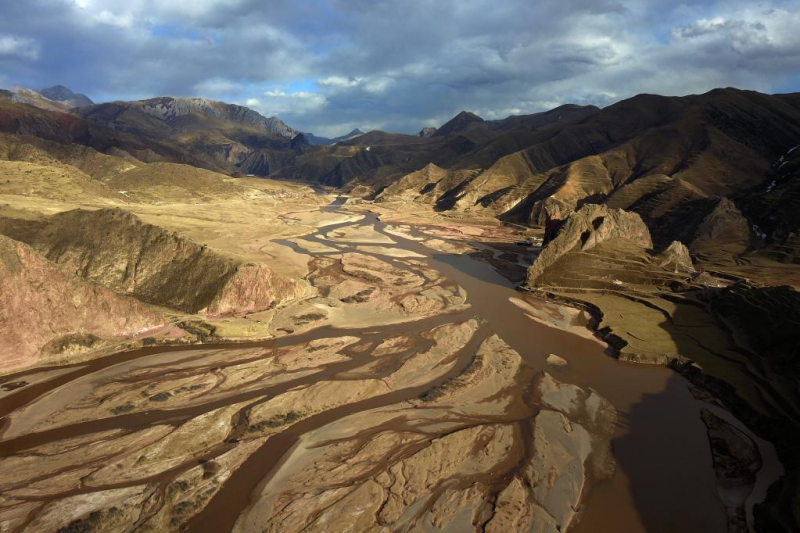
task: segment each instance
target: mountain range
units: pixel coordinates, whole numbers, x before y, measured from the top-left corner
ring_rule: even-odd
[[[454,211],[519,223],[555,226],[588,201],[638,213],[651,229],[656,247],[664,248],[675,239],[685,243],[693,253],[713,253],[722,244],[739,253],[753,246],[790,262],[800,257],[793,210],[783,207],[796,191],[795,176],[800,151],[794,150],[800,139],[800,94],[770,95],[728,88],[685,97],[641,95],[605,107],[566,105],[545,112],[489,121],[465,110],[434,131],[419,136],[356,130],[332,140],[298,132],[276,117],[265,117],[246,107],[200,98],[163,97],[131,102],[115,102],[71,108],[67,115],[57,111],[47,102],[72,103],[89,100],[60,86],[41,91],[54,99],[35,99],[29,90],[13,90],[0,121],[1,131],[87,146],[108,155],[132,157],[145,161],[186,163],[233,175],[246,174],[317,182],[381,202],[410,201],[432,206],[441,212]]]
[[[54,86],[38,90],[39,91],[21,87],[16,87],[4,92],[8,93],[5,97],[17,102],[32,105],[36,107],[48,110],[67,112],[71,109],[77,107],[92,105],[94,103],[86,95],[72,92],[71,90],[61,85]]]
[[[319,146],[317,145],[327,146],[352,139],[364,134],[364,132],[357,128],[344,135],[333,138],[329,138],[317,136],[311,133],[304,133],[304,134],[310,145]]]

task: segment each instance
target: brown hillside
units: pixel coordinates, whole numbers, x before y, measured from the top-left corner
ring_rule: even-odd
[[[0,351],[0,372],[5,372],[43,362],[56,355],[78,351],[101,344],[103,339],[113,339],[142,333],[165,324],[164,318],[143,304],[131,298],[120,296],[105,288],[88,282],[59,268],[25,244],[0,235],[0,335],[4,339]]]
[[[194,154],[184,148],[161,141],[157,138],[145,135],[138,136],[114,130],[103,125],[93,123],[76,116],[69,114],[39,109],[28,105],[0,100],[0,132],[11,134],[36,137],[43,140],[66,144],[72,143],[85,146],[100,152],[118,156],[122,151],[144,162],[154,162],[165,161],[189,164],[201,167],[219,169],[219,166],[202,154]]]
[[[215,315],[260,311],[302,295],[308,290],[303,284],[281,277],[264,264],[246,263],[222,255],[179,235],[143,222],[137,217],[121,209],[107,209],[88,211],[78,209],[54,215],[37,222],[7,221],[1,231],[28,244],[66,270],[121,294],[130,295],[147,302],[188,312]]]

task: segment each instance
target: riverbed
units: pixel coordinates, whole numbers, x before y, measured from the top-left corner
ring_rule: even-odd
[[[425,245],[432,235],[422,224],[395,231],[371,212],[359,220],[328,225],[302,238],[315,245],[304,248],[300,241],[277,241],[311,258],[339,257],[343,254],[363,254],[408,271],[414,260],[460,287],[467,296],[463,305],[433,316],[387,324],[355,328],[325,326],[292,333],[262,343],[145,348],[63,368],[41,368],[6,377],[2,383],[23,383],[0,396],[0,414],[3,418],[0,458],[9,459],[31,450],[104,432],[132,434],[164,426],[176,427],[211,411],[232,408],[232,430],[216,443],[187,458],[182,456],[133,480],[94,485],[83,482],[108,460],[101,456],[72,476],[81,480],[31,494],[15,489],[13,508],[20,510],[12,529],[31,530],[41,517],[40,503],[92,495],[100,489],[131,489],[148,483],[168,492],[168,484],[191,470],[225,456],[235,465],[226,476],[219,476],[216,488],[188,522],[188,531],[230,531],[237,527],[238,517],[251,511],[265,487],[308,435],[356,414],[407,402],[459,375],[484,340],[495,334],[520,356],[529,374],[547,372],[558,381],[594,391],[611,403],[617,412],[612,444],[616,467],[611,478],[586,487],[577,509],[580,519],[574,532],[622,532],[725,531],[726,513],[718,495],[707,434],[699,410],[708,405],[692,396],[689,384],[679,375],[665,367],[629,364],[610,357],[607,347],[584,331],[585,317],[578,316],[562,328],[567,313],[557,305],[515,291],[515,285],[488,263],[468,253],[442,253]],[[453,351],[451,368],[423,383],[333,406],[247,444],[253,448],[239,458],[237,448],[252,426],[251,414],[271,399],[322,381],[334,382],[371,364],[376,378],[385,379],[411,353],[431,348],[429,332],[445,325],[472,320],[479,324],[472,338]],[[119,383],[157,383],[166,374],[185,380],[186,400],[177,405],[153,403],[151,409],[126,411],[128,403],[114,407],[118,412],[64,418],[58,411],[64,405],[80,405],[93,390],[98,398],[111,381],[117,386],[107,394],[119,394]],[[301,367],[287,377],[272,375],[259,382],[234,382],[226,369],[259,362],[265,349],[278,354],[300,352],[319,340],[353,338],[327,365]],[[412,339],[383,367],[372,364],[371,351],[387,338]],[[780,471],[769,443],[758,440],[766,472],[760,479],[758,497]],[[517,423],[536,412],[515,408],[496,420]],[[551,353],[567,361],[565,366],[553,366],[545,361]],[[193,389],[208,375],[219,376],[210,387]],[[46,476],[67,475],[69,465],[61,465]],[[470,246],[491,251],[487,243],[469,242]],[[342,198],[327,209],[346,209]],[[529,317],[524,306],[534,308],[539,319]],[[728,412],[716,411],[743,428]],[[32,477],[39,485],[46,485],[46,477]],[[420,268],[414,272],[427,279],[431,277]],[[747,511],[758,502],[755,494]],[[554,317],[550,324],[540,316]]]

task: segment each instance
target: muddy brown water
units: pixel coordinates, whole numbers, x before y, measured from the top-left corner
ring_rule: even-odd
[[[426,256],[428,265],[466,289],[471,313],[489,322],[491,329],[517,351],[531,367],[549,371],[559,380],[593,388],[610,401],[618,411],[619,419],[613,443],[618,466],[612,479],[595,486],[587,502],[585,515],[575,531],[591,533],[600,532],[629,532],[724,531],[726,526],[725,508],[717,495],[706,429],[699,416],[700,405],[689,392],[688,382],[668,368],[621,362],[606,355],[604,347],[594,341],[532,321],[509,300],[522,297],[513,285],[488,264],[468,256],[433,253],[418,242],[390,235],[401,247]],[[569,364],[565,367],[550,367],[544,360],[551,353],[565,358]],[[374,215],[369,215],[361,224],[374,224],[379,232],[385,227]],[[537,305],[537,300],[523,297],[531,304]],[[321,234],[336,228],[328,227]]]
[[[425,256],[426,263],[466,290],[470,310],[402,324],[370,328],[359,333],[364,340],[376,340],[403,333],[416,335],[437,325],[473,317],[484,320],[481,332],[458,354],[459,362],[440,382],[462,369],[482,338],[494,332],[515,349],[532,369],[548,371],[559,380],[593,388],[610,401],[619,413],[613,444],[617,467],[612,478],[593,487],[584,505],[582,520],[574,530],[583,533],[620,532],[721,532],[725,530],[725,510],[716,491],[708,440],[699,413],[702,404],[691,396],[687,381],[667,368],[626,363],[610,358],[598,342],[533,321],[509,300],[522,297],[535,307],[543,303],[521,294],[490,265],[468,256],[436,253],[415,241],[387,234],[399,247]],[[188,524],[188,531],[230,531],[239,516],[303,434],[354,413],[412,398],[431,387],[434,382],[416,389],[399,391],[335,409],[307,418],[272,437],[230,477],[203,511]],[[315,374],[278,385],[180,409],[122,415],[0,440],[0,457],[45,443],[107,429],[133,430],[159,423],[178,423],[220,406],[279,393],[299,384],[312,383],[363,364],[363,358],[356,356],[346,362],[332,365]],[[4,416],[70,382],[136,360],[160,360],[174,352],[189,353],[223,346],[147,348],[76,365],[75,370],[29,386],[0,399],[0,416]],[[259,346],[280,347],[319,338],[351,334],[355,331],[327,327],[266,342],[228,346],[230,350]],[[326,226],[307,238],[339,247],[343,251],[365,252],[370,245],[356,242],[360,250],[349,248],[349,244],[325,239],[327,232],[350,225],[371,225],[384,234],[385,225],[370,213],[362,221]],[[551,367],[544,360],[550,354],[556,354],[569,361],[566,367]],[[35,370],[7,377],[3,382],[19,382]],[[206,458],[225,452],[235,444],[226,443]],[[343,203],[340,199],[328,208],[336,209]],[[381,260],[392,262],[397,260],[378,255]],[[153,481],[166,479],[166,473]],[[233,434],[241,435],[241,426]]]

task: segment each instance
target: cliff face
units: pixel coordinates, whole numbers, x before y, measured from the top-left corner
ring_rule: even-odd
[[[92,346],[106,338],[118,338],[133,335],[157,328],[164,324],[164,318],[145,305],[131,298],[120,296],[105,288],[89,283],[73,274],[65,272],[25,244],[0,235],[0,337],[4,338],[0,346],[0,373],[36,364],[49,356]]]
[[[205,313],[213,315],[258,311],[302,295],[309,289],[304,284],[282,277],[263,264],[248,264],[222,255],[179,235],[143,222],[132,214],[120,209],[105,209],[96,211],[75,210],[55,215],[39,223],[8,227],[3,231],[27,243],[66,270],[121,294],[131,295],[144,301],[192,313]]]
[[[643,249],[653,248],[648,228],[637,214],[618,209],[609,208],[605,205],[587,204],[571,215],[548,243],[528,271],[527,285],[535,285],[538,278],[564,256],[573,252],[590,250],[607,241],[619,239]]]

